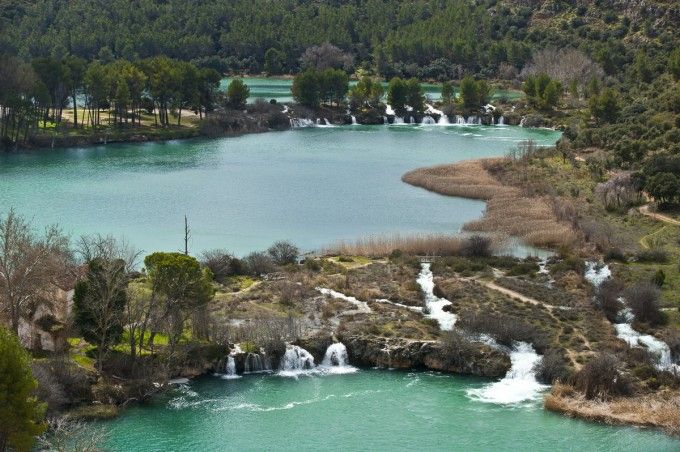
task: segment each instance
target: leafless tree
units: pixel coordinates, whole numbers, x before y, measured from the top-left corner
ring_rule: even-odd
[[[42,235],[36,234],[27,221],[12,210],[5,217],[0,219],[0,310],[8,316],[12,330],[18,335],[20,320],[33,311],[38,303],[44,302],[57,279],[66,267],[65,263],[69,260],[68,239],[56,226],[47,227]]]
[[[103,450],[104,444],[107,434],[103,427],[95,428],[80,421],[72,420],[65,416],[47,418],[48,428],[46,433],[38,438],[38,450],[45,450],[63,452],[69,451],[86,452],[93,452]]]
[[[611,177],[605,182],[599,183],[596,187],[595,192],[606,208],[615,208],[627,207],[641,201],[641,196],[634,184],[630,172],[619,172]]]
[[[336,46],[327,42],[320,45],[307,48],[300,58],[300,63],[303,68],[314,68],[318,70],[324,70],[330,68],[343,69],[347,71],[351,70],[354,60],[352,55],[344,52]]]
[[[521,78],[525,78],[532,75],[546,74],[552,78],[561,81],[565,87],[574,80],[581,86],[585,86],[592,78],[601,79],[604,77],[604,72],[600,65],[592,61],[587,55],[580,51],[575,49],[543,49],[534,53],[531,64],[527,65],[521,72]]]

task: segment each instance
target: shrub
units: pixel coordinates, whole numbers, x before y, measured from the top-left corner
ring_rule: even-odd
[[[624,253],[620,249],[616,248],[610,248],[604,255],[605,262],[617,261],[622,263],[626,263],[627,259]]]
[[[542,331],[538,330],[532,325],[515,317],[502,314],[490,313],[482,313],[475,311],[463,311],[459,316],[458,325],[467,330],[476,333],[482,333],[491,336],[499,343],[506,346],[510,347],[517,341],[532,343],[537,350],[544,349],[547,341],[545,336]]]
[[[666,278],[664,271],[661,269],[657,269],[657,270],[652,278],[652,283],[656,285],[658,287],[663,287],[665,280],[665,276]]]
[[[322,265],[320,264],[318,260],[309,257],[305,258],[304,263],[305,268],[311,271],[317,272],[321,270],[322,269]]]
[[[460,333],[456,331],[448,331],[442,335],[440,340],[442,357],[445,363],[450,366],[454,366],[464,364],[469,361],[471,357],[475,354],[475,348],[474,344]]]
[[[552,384],[559,381],[563,383],[570,379],[571,373],[563,355],[563,351],[556,349],[548,349],[541,360],[535,367],[536,377],[539,382],[546,384]]]
[[[662,314],[658,306],[658,301],[660,294],[660,290],[655,284],[648,282],[641,282],[627,289],[624,293],[624,297],[634,314],[637,320],[643,322],[647,322],[653,325],[657,325],[661,323],[663,319]]]
[[[605,315],[610,321],[615,321],[618,314],[622,307],[620,300],[621,294],[623,291],[623,285],[619,280],[613,279],[608,279],[601,284],[595,298],[597,306]]]
[[[665,250],[659,249],[642,250],[636,254],[636,261],[643,263],[664,263],[668,261],[668,256]]]
[[[610,397],[621,395],[626,395],[630,393],[630,385],[626,378],[618,371],[619,363],[618,359],[612,354],[602,353],[597,355],[587,362],[579,372],[575,376],[575,387],[582,392],[589,399],[606,399]]]
[[[492,253],[492,243],[490,238],[478,235],[474,235],[464,241],[462,252],[463,255],[471,257],[489,257]]]
[[[262,252],[253,252],[246,257],[245,260],[248,270],[251,275],[258,276],[274,272],[276,270],[276,266],[274,262],[270,256]]]
[[[209,269],[212,273],[215,281],[222,282],[228,277],[235,275],[242,274],[244,269],[241,261],[225,250],[215,249],[203,253],[201,257],[201,264]]]
[[[299,249],[294,245],[286,241],[278,241],[271,246],[267,251],[268,255],[270,256],[274,263],[281,266],[296,263],[299,253]]]

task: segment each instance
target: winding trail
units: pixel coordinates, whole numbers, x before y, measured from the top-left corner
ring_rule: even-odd
[[[680,226],[680,221],[663,214],[660,214],[655,212],[651,212],[649,204],[647,204],[642,206],[638,209],[641,214],[666,224],[661,228],[647,235],[642,237],[639,241],[639,243],[643,249],[650,249],[650,246],[648,242],[648,239],[662,232],[667,229],[671,225]]]

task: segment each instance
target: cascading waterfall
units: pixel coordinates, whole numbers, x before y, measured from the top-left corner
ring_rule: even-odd
[[[440,298],[434,295],[434,286],[433,275],[430,262],[421,264],[421,271],[417,278],[417,282],[420,286],[425,298],[425,305],[429,313],[425,316],[437,320],[442,330],[452,330],[457,320],[457,316],[444,310],[444,307],[452,303],[444,298]]]
[[[474,116],[469,116],[466,121],[466,124],[469,125],[481,125],[481,118],[473,115]]]
[[[450,125],[449,119],[447,115],[446,114],[442,114],[439,118],[438,122],[436,122],[440,125]]]
[[[588,261],[590,262],[586,262],[586,271],[584,275],[584,278],[591,283],[594,287],[599,288],[602,283],[611,277],[611,271],[608,265],[603,265],[596,262]]]
[[[316,118],[316,125],[320,125],[321,123],[321,122],[320,118]]]
[[[353,115],[351,115],[351,124],[354,125],[358,125],[358,123],[355,116]]]
[[[456,115],[456,124],[459,125],[466,125],[466,122],[464,117],[460,115]]]
[[[290,122],[292,128],[302,128],[313,127],[316,123],[310,119],[304,118],[292,118],[291,117]]]
[[[427,115],[423,117],[421,121],[421,124],[426,125],[432,125],[436,124],[435,120],[430,116]]]
[[[278,374],[282,376],[289,376],[296,377],[302,374],[307,374],[315,370],[316,366],[314,362],[314,358],[308,351],[301,347],[288,344],[286,347],[286,351],[281,360],[280,367]]]
[[[498,120],[496,125],[501,126],[505,126],[505,120],[504,116],[501,115],[498,119]]]
[[[387,116],[383,116],[383,124],[385,125],[389,125],[389,121]]]
[[[410,116],[409,119],[409,124],[415,124],[415,120],[413,116]]]
[[[324,120],[324,125],[329,126],[333,126],[327,118],[323,118]]]
[[[356,367],[349,365],[348,354],[346,347],[343,343],[339,342],[330,345],[327,349],[321,365],[322,370],[334,374],[353,373],[358,370]]]
[[[680,372],[680,365],[673,363],[670,347],[664,342],[650,335],[642,334],[632,328],[632,323],[635,317],[629,308],[624,308],[619,312],[617,322],[614,326],[618,337],[624,341],[631,347],[646,347],[651,354],[656,358],[656,368],[663,371],[669,371],[677,373]],[[619,299],[623,302],[625,300]]]
[[[619,312],[617,321],[614,325],[618,338],[624,341],[631,347],[646,347],[657,359],[656,367],[660,370],[665,370],[675,372],[680,372],[680,365],[673,363],[670,348],[666,343],[650,335],[642,334],[632,328],[632,323],[635,317],[629,308],[624,308]],[[603,282],[611,277],[611,269],[606,265],[602,265],[596,262],[586,262],[586,271],[584,276],[595,288],[599,288]],[[624,298],[619,298],[620,302],[625,303]]]
[[[536,379],[534,369],[535,365],[541,360],[541,356],[537,354],[531,344],[517,341],[510,352],[511,368],[504,378],[499,381],[474,389],[467,390],[468,397],[481,402],[501,404],[514,404],[522,402],[533,401],[539,398],[542,391],[549,387],[539,383]]]
[[[225,369],[225,374],[221,378],[228,379],[235,379],[242,378],[236,372],[236,365],[234,356],[230,354],[227,358]]]
[[[260,353],[248,353],[245,359],[244,374],[260,373],[267,372],[271,372],[271,364],[269,359],[267,356]]]
[[[372,312],[372,311],[367,302],[358,300],[356,297],[348,296],[344,294],[331,289],[318,287],[315,289],[324,295],[332,297],[332,298],[341,299],[350,303],[356,306],[358,311],[368,313]]]
[[[404,119],[403,117],[395,116],[394,117],[393,124],[405,124]]]

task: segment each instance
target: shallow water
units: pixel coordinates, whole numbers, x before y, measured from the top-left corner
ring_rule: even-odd
[[[339,240],[354,240],[363,236],[397,233],[457,233],[465,222],[481,217],[484,202],[440,196],[405,184],[399,179],[407,171],[418,167],[475,158],[502,155],[521,140],[532,139],[544,144],[555,143],[558,132],[514,127],[345,126],[275,132],[223,139],[174,141],[162,143],[122,144],[0,156],[0,213],[13,207],[39,225],[58,223],[70,234],[101,233],[127,237],[131,243],[147,252],[183,248],[183,217],[187,213],[192,231],[189,250],[195,253],[218,246],[240,254],[267,247],[275,240],[290,239],[305,250],[313,250]]]
[[[670,451],[680,449],[680,442],[656,431],[607,426],[575,420],[543,411],[539,401],[529,404],[505,405],[477,402],[467,394],[468,390],[485,387],[485,380],[436,374],[372,370],[361,370],[352,374],[285,378],[274,375],[249,376],[236,380],[207,377],[158,398],[149,406],[131,408],[116,420],[102,424],[109,432],[107,447],[115,451],[171,450],[176,451],[263,450],[461,450],[469,451],[512,450],[553,451],[579,450],[591,451]]]

